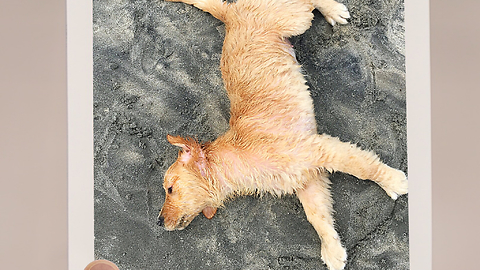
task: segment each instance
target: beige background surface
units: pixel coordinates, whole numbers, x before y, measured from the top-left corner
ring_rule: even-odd
[[[65,2],[61,0],[19,0],[0,2],[0,171],[0,269],[67,269],[67,122]],[[433,185],[433,269],[476,269],[478,264],[475,259],[478,252],[479,234],[477,230],[479,223],[477,191],[480,186],[478,174],[474,171],[480,164],[478,136],[480,130],[479,88],[480,35],[475,13],[480,7],[480,2],[473,0],[459,0],[452,6],[452,1],[431,0],[431,7],[432,141]]]
[[[431,4],[431,28],[432,116],[432,127],[433,201],[433,269],[479,269],[477,258],[479,250],[480,236],[480,221],[478,193],[480,187],[479,174],[475,171],[480,165],[480,146],[478,142],[480,137],[480,111],[479,107],[480,93],[480,28],[476,19],[480,4],[477,0],[444,1],[434,0]]]
[[[36,1],[32,0],[6,1],[1,0],[0,6],[0,184],[0,269],[66,269],[67,259],[67,132],[66,47],[65,3],[61,0]]]

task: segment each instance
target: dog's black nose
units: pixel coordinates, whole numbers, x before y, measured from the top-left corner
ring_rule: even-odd
[[[157,225],[162,226],[164,225],[164,218],[161,216],[158,217]]]

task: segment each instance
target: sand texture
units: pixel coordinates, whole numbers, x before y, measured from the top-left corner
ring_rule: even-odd
[[[224,25],[208,14],[185,4],[146,0],[93,0],[94,67],[95,213],[95,257],[115,262],[121,270],[187,269],[327,269],[320,258],[320,239],[306,218],[299,201],[294,195],[278,198],[268,195],[261,197],[243,197],[230,201],[210,221],[200,215],[183,231],[168,232],[155,224],[164,200],[163,173],[176,158],[178,149],[167,142],[166,134],[192,136],[201,141],[213,140],[228,129],[229,103],[222,82],[219,66],[224,33]],[[307,79],[314,102],[319,133],[326,133],[376,152],[386,164],[407,172],[404,19],[404,0],[344,0],[352,16],[348,25],[329,26],[317,10],[312,26],[305,34],[291,39]],[[331,176],[336,226],[349,255],[346,270],[409,270],[408,247],[408,196],[402,196],[395,202],[375,183],[340,173]]]

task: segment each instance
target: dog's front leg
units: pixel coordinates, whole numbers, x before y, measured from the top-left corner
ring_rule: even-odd
[[[350,143],[342,142],[338,139],[327,135],[317,135],[314,142],[315,146],[311,148],[317,149],[316,158],[318,158],[315,163],[316,166],[323,167],[330,171],[339,171],[350,174],[362,180],[372,180],[382,187],[391,198],[395,200],[400,195],[408,193],[408,182],[405,173],[399,170],[392,168],[381,162],[377,155],[371,152],[363,150]]]
[[[304,188],[296,192],[298,197],[304,208],[307,218],[319,235],[322,243],[321,250],[322,259],[330,270],[339,270],[344,269],[347,257],[347,254],[341,243],[340,238],[334,227],[334,221],[332,215],[333,208],[332,207],[333,202],[331,196],[329,188],[330,181],[325,173],[321,173],[309,181],[308,181]]]

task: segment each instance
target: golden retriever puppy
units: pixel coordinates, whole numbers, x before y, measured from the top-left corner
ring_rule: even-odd
[[[221,72],[231,105],[229,131],[212,142],[202,144],[192,139],[169,135],[167,139],[172,144],[181,148],[177,160],[166,172],[164,182],[166,198],[157,223],[168,230],[183,229],[201,212],[208,218],[212,218],[225,199],[240,195],[268,192],[278,195],[296,193],[303,206],[308,220],[314,227],[322,241],[321,254],[323,260],[330,270],[344,269],[347,254],[334,227],[328,175],[330,171],[339,171],[377,182],[393,200],[408,191],[408,184],[405,174],[382,163],[376,155],[327,135],[317,134],[313,102],[288,37],[302,34],[310,27],[314,8],[318,8],[330,24],[346,22],[349,14],[345,6],[332,0],[239,0],[235,3],[228,3],[221,0],[180,0],[212,14],[216,18],[225,23],[226,31],[221,60]]]

